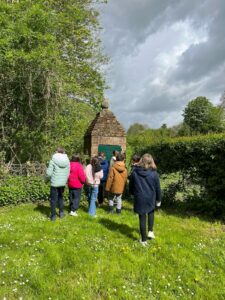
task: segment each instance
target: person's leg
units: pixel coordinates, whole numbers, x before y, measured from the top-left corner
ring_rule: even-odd
[[[122,194],[118,194],[116,195],[117,203],[117,207],[116,211],[119,215],[121,213],[122,203]]]
[[[149,213],[148,214],[148,231],[153,231],[154,221],[154,210]]]
[[[109,212],[112,213],[114,212],[114,201],[115,195],[111,193],[109,193]]]
[[[82,189],[80,188],[78,189],[74,189],[74,199],[73,208],[74,210],[72,211],[77,211],[78,208],[80,203],[81,193]]]
[[[58,192],[58,196],[59,210],[60,217],[64,217],[64,198],[63,200],[64,187],[59,187],[57,188]]]
[[[98,192],[98,186],[93,186],[95,187],[91,187],[91,195],[89,209],[89,214],[93,216],[97,215],[96,214],[96,203]]]
[[[51,185],[50,190],[50,200],[51,216],[51,220],[55,220],[56,216],[56,208],[58,196],[57,188],[56,187],[52,187]]]
[[[101,183],[100,183],[99,187],[98,196],[98,204],[101,205],[103,204],[103,199],[104,201],[103,194],[103,185],[105,184]]]
[[[69,205],[70,211],[74,211],[74,203],[73,205],[74,199],[74,191],[73,193],[74,189],[69,189],[69,196],[70,204]]]
[[[139,223],[141,236],[141,240],[142,242],[146,242],[147,238],[146,235],[146,214],[142,214],[140,215],[139,213]]]
[[[155,236],[153,231],[154,221],[154,210],[148,213],[148,236],[149,238],[153,238],[154,240]]]

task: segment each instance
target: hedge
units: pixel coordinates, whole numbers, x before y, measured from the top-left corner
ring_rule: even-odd
[[[4,176],[0,183],[0,206],[30,202],[44,201],[49,199],[49,184],[44,183],[44,181],[42,177],[33,176],[29,177],[21,176]]]
[[[151,153],[156,161],[158,168],[160,174],[167,174],[175,172],[181,172],[185,178],[189,180],[189,182],[200,185],[202,191],[201,198],[201,203],[194,203],[200,200],[194,197],[188,202],[192,201],[192,204],[206,210],[213,208],[215,214],[225,214],[225,134],[209,134],[211,135],[178,138],[168,139],[155,144],[153,143],[147,146],[136,147],[136,151],[142,154],[145,153]]]

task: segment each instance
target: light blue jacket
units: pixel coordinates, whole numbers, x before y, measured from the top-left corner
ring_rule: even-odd
[[[46,174],[47,178],[49,178],[51,183],[51,186],[56,187],[61,187],[66,185],[69,176],[70,170],[70,164],[67,154],[57,153],[53,155],[51,160],[50,160],[48,168]]]

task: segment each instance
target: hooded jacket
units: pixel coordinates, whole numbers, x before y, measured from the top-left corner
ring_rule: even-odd
[[[72,189],[77,189],[82,188],[84,183],[85,183],[85,175],[83,167],[81,163],[77,162],[70,162],[70,174],[68,180],[68,187]]]
[[[68,178],[70,170],[70,163],[68,158],[66,154],[58,153],[57,153],[53,155],[51,160],[50,160],[48,168],[46,172],[47,179],[48,178],[49,178],[51,183],[51,186],[56,187],[62,187],[66,185]]]
[[[139,167],[135,167],[132,172],[130,176],[129,189],[131,194],[134,195],[134,212],[141,214],[148,213],[155,209],[156,201],[161,201],[161,194],[160,183],[158,173],[154,170],[146,169]]]
[[[110,192],[114,194],[122,194],[124,190],[125,185],[127,180],[127,176],[128,176],[127,170],[123,161],[118,161],[110,168],[108,178],[106,184],[105,190]]]

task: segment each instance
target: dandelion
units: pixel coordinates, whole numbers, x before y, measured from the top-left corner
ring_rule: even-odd
[[[5,272],[5,270],[2,270],[3,275]]]
[[[5,285],[5,282],[3,280],[2,285]]]
[[[20,274],[20,277],[23,277],[23,274]]]
[[[13,292],[17,292],[17,288],[15,288],[14,287]]]

